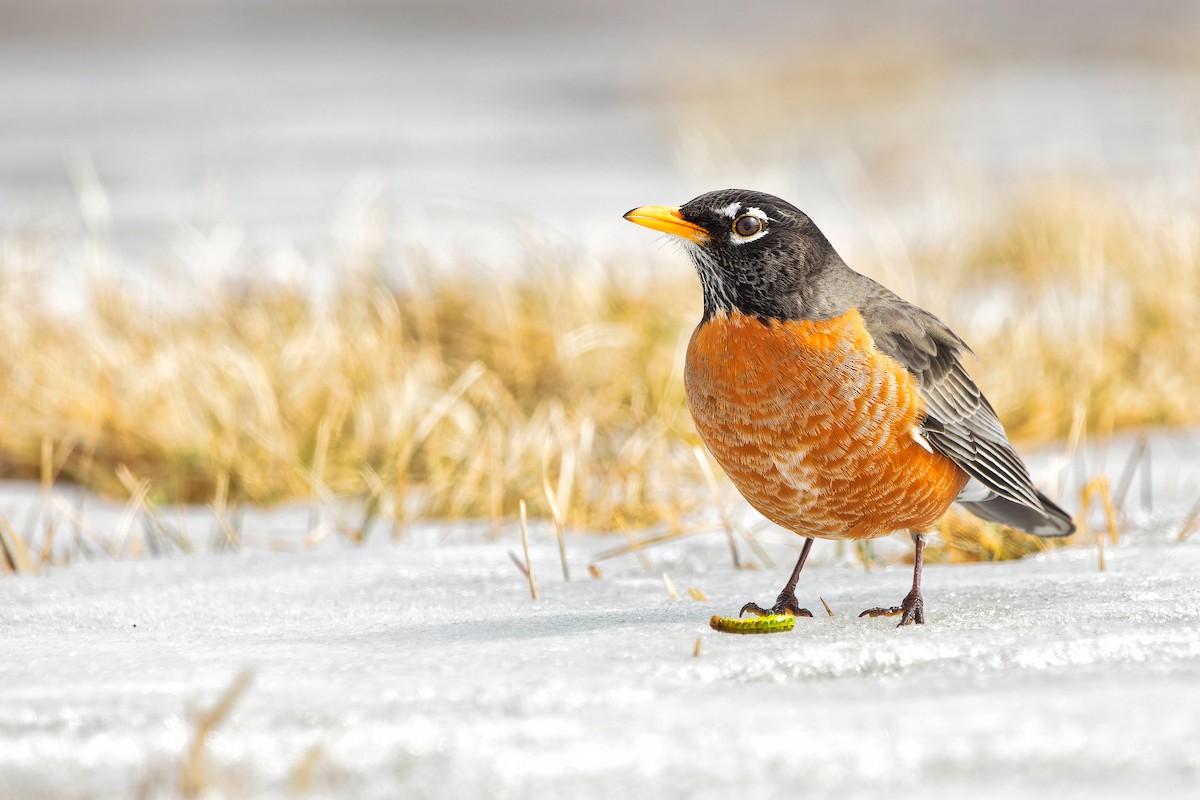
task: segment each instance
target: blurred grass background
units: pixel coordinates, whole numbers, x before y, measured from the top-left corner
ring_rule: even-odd
[[[94,8],[62,1],[80,15],[72,25],[36,4],[9,2],[7,73],[16,102],[0,108],[0,172],[8,183],[0,267],[0,477],[73,483],[124,499],[143,485],[154,502],[226,505],[358,499],[399,533],[413,519],[509,518],[520,501],[577,529],[682,528],[710,504],[681,387],[682,350],[699,313],[699,290],[686,258],[619,221],[628,206],[680,202],[701,191],[734,184],[777,192],[809,211],[852,265],[947,319],[981,357],[968,365],[1021,447],[1154,425],[1193,426],[1200,416],[1200,211],[1196,190],[1200,130],[1181,98],[1196,97],[1200,68],[1186,42],[1199,25],[1184,3],[1155,2],[1156,15],[1105,2],[1088,14],[1024,3],[958,9],[953,3],[870,4],[871,14],[781,6],[763,12],[779,24],[741,28],[669,3],[630,26],[633,3],[599,3],[571,11],[534,0],[463,22],[444,9],[359,3],[345,16],[315,2],[281,17],[264,5],[172,3],[178,15],[141,15],[135,4],[114,2],[103,26],[84,32]],[[1029,552],[1029,541],[955,515],[946,522],[946,560],[1008,557]],[[363,161],[393,163],[371,200],[334,199]],[[202,181],[200,211],[188,210],[177,184],[212,159],[239,168]],[[30,57],[65,40],[104,57],[76,62]],[[1080,86],[1098,117],[1063,121],[1055,112]],[[313,204],[337,211],[330,235],[311,238]],[[445,68],[444,86],[410,80],[431,58]],[[193,83],[216,111],[182,98]],[[162,58],[163,81],[135,83]],[[36,206],[64,201],[76,210],[42,214]],[[264,192],[239,197],[236,187],[258,181]],[[184,122],[153,110],[168,100]]]
[[[681,392],[682,349],[699,313],[697,283],[682,255],[647,250],[642,265],[599,263],[571,251],[531,252],[519,271],[476,263],[469,271],[430,268],[419,252],[375,254],[390,269],[350,264],[330,291],[317,296],[300,285],[244,278],[158,309],[110,278],[90,285],[86,307],[67,316],[43,290],[36,253],[9,246],[1,256],[0,431],[5,477],[37,478],[43,473],[121,496],[120,468],[148,482],[157,502],[208,503],[220,493],[234,503],[268,504],[296,498],[368,496],[395,519],[505,517],[524,498],[536,514],[549,515],[552,495],[569,525],[601,531],[627,523],[676,525],[707,498],[690,448],[697,442]],[[1146,425],[1194,425],[1200,415],[1200,220],[1190,212],[1166,219],[1145,214],[1089,184],[1044,185],[926,249],[914,242],[909,256],[920,267],[921,297],[967,338],[981,358],[969,365],[1017,440],[1027,444],[1066,438],[1079,413],[1095,436]],[[867,263],[859,269],[883,274],[882,265]]]

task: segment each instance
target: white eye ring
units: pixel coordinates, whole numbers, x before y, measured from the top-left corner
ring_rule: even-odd
[[[763,220],[753,215],[747,214],[741,214],[732,222],[732,229],[735,234],[743,239],[747,239],[760,233],[763,229]]]
[[[756,214],[742,214],[732,221],[730,238],[731,244],[742,244],[754,241],[767,235],[766,221],[763,217]],[[746,225],[743,233],[738,227],[748,221],[753,225]]]

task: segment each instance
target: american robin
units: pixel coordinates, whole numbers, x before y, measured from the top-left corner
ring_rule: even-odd
[[[898,607],[870,609],[859,616],[901,615],[900,625],[925,622],[920,585],[925,535],[955,500],[980,517],[1044,537],[1067,536],[1075,530],[1071,517],[1036,488],[991,405],[959,362],[969,348],[943,321],[848,267],[807,214],[781,199],[747,189],[706,193],[678,207],[646,206],[626,213],[627,220],[680,237],[699,274],[703,291],[703,317],[691,338],[686,355],[685,385],[688,404],[701,438],[748,502],[768,519],[806,539],[794,571],[771,609],[748,602],[740,613],[812,615],[796,601],[795,586],[815,538],[861,540],[910,529],[916,545],[913,588]]]

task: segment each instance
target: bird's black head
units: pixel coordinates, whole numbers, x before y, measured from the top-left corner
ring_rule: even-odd
[[[762,319],[824,318],[842,312],[836,297],[817,291],[823,277],[835,280],[846,268],[823,234],[801,210],[777,197],[751,190],[721,190],[700,195],[679,207],[654,206],[640,207],[625,214],[627,220],[680,237],[696,267],[703,285],[705,318],[735,310]]]

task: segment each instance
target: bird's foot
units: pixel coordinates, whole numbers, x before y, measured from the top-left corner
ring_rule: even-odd
[[[874,608],[861,612],[859,617],[869,617],[890,616],[901,615],[901,619],[897,627],[913,624],[925,624],[923,599],[918,589],[913,589],[904,599],[901,605],[887,608]]]
[[[746,603],[739,612],[739,618],[748,612],[761,617],[780,615],[789,615],[795,617],[810,617],[814,616],[809,610],[800,607],[794,593],[788,592],[783,592],[778,597],[775,605],[768,609],[764,609],[754,602]]]

